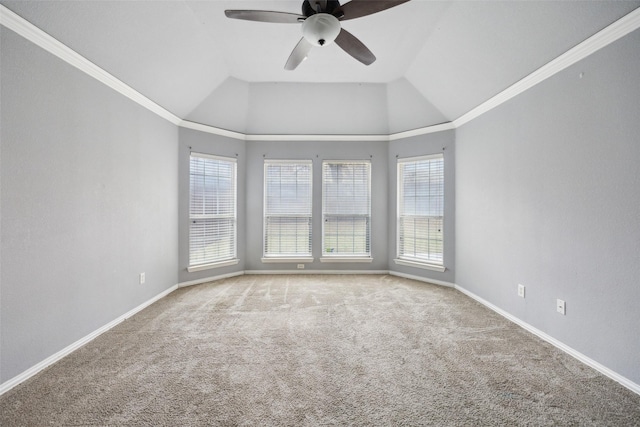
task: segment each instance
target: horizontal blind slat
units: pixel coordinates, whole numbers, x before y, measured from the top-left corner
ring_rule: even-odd
[[[323,255],[371,256],[370,240],[371,193],[370,188],[371,164],[367,161],[324,161],[322,179],[323,185]]]
[[[265,256],[311,256],[312,224],[312,161],[305,161],[265,160],[264,169],[264,238],[263,247]]]
[[[229,159],[213,156],[200,155],[193,153],[190,160],[190,201],[189,205],[190,219],[189,266],[202,265],[232,259],[236,257],[237,220],[236,215],[236,164],[235,159]]]
[[[407,159],[398,162],[398,170],[399,174],[398,185],[398,258],[407,258],[429,263],[443,264],[444,176],[444,159],[442,155],[421,158],[414,161]]]

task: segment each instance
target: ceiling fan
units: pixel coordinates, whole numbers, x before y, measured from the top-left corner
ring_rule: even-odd
[[[357,60],[366,65],[372,64],[376,59],[375,55],[357,38],[340,26],[340,21],[353,19],[377,13],[409,1],[410,0],[352,0],[342,5],[336,0],[304,0],[302,4],[302,14],[272,11],[254,10],[225,10],[225,14],[228,18],[273,23],[301,23],[303,36],[293,50],[285,65],[285,70],[293,70],[303,61],[314,46],[326,46],[334,42],[347,53]]]

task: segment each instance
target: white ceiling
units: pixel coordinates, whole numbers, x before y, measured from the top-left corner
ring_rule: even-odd
[[[343,22],[343,27],[362,40],[378,58],[369,68],[354,60],[334,44],[313,50],[309,58],[293,71],[284,71],[284,63],[301,36],[299,24],[273,24],[227,19],[224,9],[256,9],[300,13],[302,0],[168,1],[0,1],[5,6],[181,118],[237,132],[263,134],[387,134],[452,121],[640,6],[640,1],[440,1],[414,0],[377,14]]]

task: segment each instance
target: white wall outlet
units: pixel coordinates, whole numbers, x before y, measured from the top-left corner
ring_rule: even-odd
[[[144,273],[140,273],[139,278],[139,282],[140,284],[144,284],[146,279],[145,273],[143,272]]]
[[[300,269],[304,269],[305,267],[305,265],[303,264],[297,264],[297,268]]]
[[[518,284],[518,296],[524,298],[525,298],[525,286],[521,284]]]
[[[558,299],[557,300],[557,305],[556,303],[557,311],[557,312],[563,315],[566,315],[566,305],[564,300]]]

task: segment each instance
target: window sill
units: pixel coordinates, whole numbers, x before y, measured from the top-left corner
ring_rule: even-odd
[[[411,261],[403,259],[394,259],[394,262],[398,265],[420,268],[434,271],[443,272],[446,270],[446,267],[439,265],[415,261]]]
[[[320,257],[320,261],[324,263],[340,263],[344,262],[353,263],[370,263],[374,260],[372,257],[368,257],[346,256],[333,256],[329,257]]]
[[[223,267],[233,265],[239,264],[239,259],[233,259],[212,263],[206,264],[193,266],[189,266],[187,269],[188,272],[194,272]]]
[[[262,263],[310,263],[314,261],[314,257],[263,257],[261,259]]]

